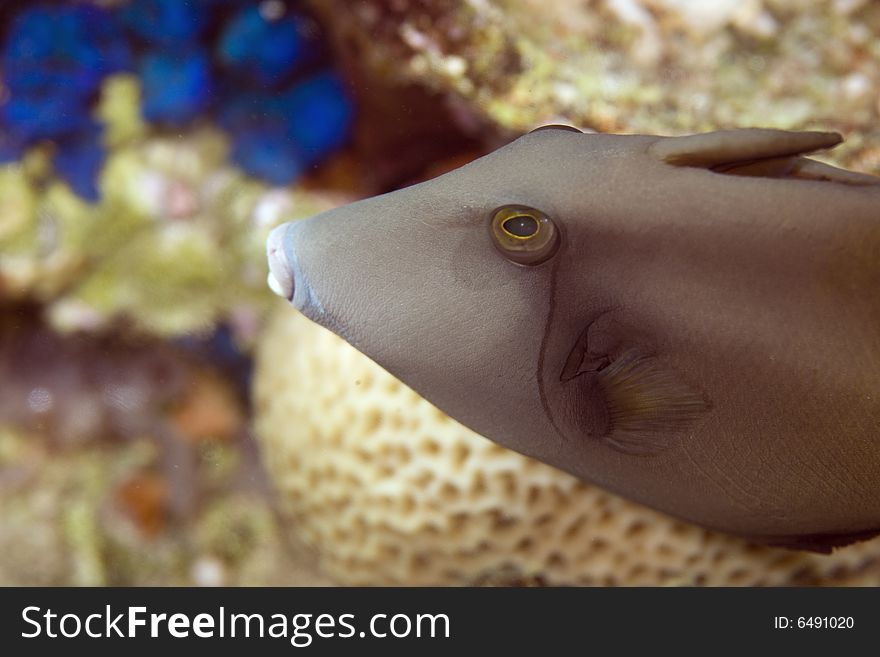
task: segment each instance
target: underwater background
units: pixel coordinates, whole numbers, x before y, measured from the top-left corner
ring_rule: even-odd
[[[677,134],[747,125],[841,131],[847,142],[822,158],[858,171],[880,174],[880,3],[862,0],[262,0],[87,0],[16,2],[0,3],[0,585],[571,584],[625,585],[880,584],[880,541],[861,543],[825,557],[755,546],[671,520],[490,443],[459,426],[335,337],[303,320],[266,287],[265,237],[279,223],[435,176],[473,159],[544,123],[569,123],[593,131]]]

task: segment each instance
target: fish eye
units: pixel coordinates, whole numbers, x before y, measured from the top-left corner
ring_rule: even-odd
[[[540,224],[533,216],[524,214],[518,214],[504,220],[501,224],[501,228],[505,234],[515,239],[529,239],[535,236],[540,230]]]
[[[513,262],[523,265],[537,265],[547,260],[554,254],[559,242],[558,229],[548,215],[537,209],[520,205],[508,205],[498,209],[492,214],[491,231],[494,244],[503,255]]]

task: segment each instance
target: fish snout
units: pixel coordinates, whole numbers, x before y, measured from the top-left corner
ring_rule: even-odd
[[[267,240],[267,254],[269,269],[267,281],[270,288],[274,293],[291,301],[293,300],[295,288],[294,273],[287,256],[284,244],[289,224],[282,224],[272,230]]]

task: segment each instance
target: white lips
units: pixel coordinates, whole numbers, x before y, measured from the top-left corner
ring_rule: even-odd
[[[268,286],[276,294],[289,300],[293,298],[294,288],[294,278],[284,251],[283,242],[287,224],[274,228],[267,239],[267,254],[269,266],[269,273],[267,279]]]
[[[267,282],[270,289],[277,295],[289,299],[291,295],[292,291],[289,284],[286,289],[278,282],[273,273],[270,272],[267,277]]]

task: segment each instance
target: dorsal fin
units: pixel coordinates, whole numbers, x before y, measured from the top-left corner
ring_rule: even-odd
[[[729,174],[761,177],[794,178],[835,182],[851,185],[869,186],[874,185],[880,185],[880,177],[872,175],[847,170],[804,157],[792,157],[774,158],[735,164],[725,168],[715,167],[715,171]]]
[[[650,146],[649,152],[660,160],[674,165],[709,168],[713,169],[741,163],[799,155],[833,147],[841,142],[842,138],[838,133],[805,131],[801,132],[760,128],[744,128],[677,137],[661,138]]]
[[[547,124],[535,128],[529,131],[529,134],[540,131],[547,130],[561,130],[574,132],[578,133],[582,133],[582,130],[574,126],[565,124]]]

